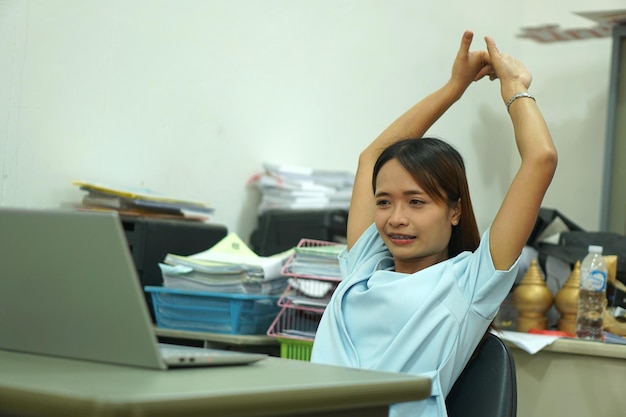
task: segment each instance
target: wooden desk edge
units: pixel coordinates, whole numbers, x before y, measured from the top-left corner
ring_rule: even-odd
[[[366,383],[344,387],[311,387],[304,390],[285,391],[279,394],[260,391],[247,394],[243,402],[240,395],[228,395],[221,397],[171,399],[140,401],[120,401],[113,399],[91,399],[33,392],[9,387],[0,387],[0,412],[12,415],[80,417],[90,416],[107,417],[118,417],[142,415],[184,415],[188,417],[203,416],[214,414],[223,417],[264,416],[287,416],[302,412],[308,413],[354,409],[381,406],[386,407],[394,403],[425,399],[430,395],[431,383],[430,378],[417,376],[407,380],[378,383]]]
[[[270,395],[266,392],[262,392],[247,394],[244,402],[236,395],[230,397],[212,398],[209,404],[201,399],[190,402],[186,400],[179,405],[175,402],[153,403],[142,405],[141,412],[150,415],[151,411],[162,413],[166,408],[172,411],[172,415],[179,415],[183,404],[185,416],[194,416],[203,417],[209,414],[224,417],[269,415],[267,416],[290,416],[304,412],[308,415],[312,413],[385,406],[396,403],[426,399],[430,395],[431,387],[431,379],[424,377],[417,377],[408,381],[397,381],[373,384],[368,382],[358,386],[342,387],[310,387],[305,390],[289,391]]]

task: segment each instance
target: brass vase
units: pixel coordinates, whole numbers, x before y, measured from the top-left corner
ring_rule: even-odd
[[[537,263],[536,259],[533,259],[529,267],[521,281],[515,289],[513,293],[513,303],[518,312],[517,325],[516,330],[519,332],[527,332],[532,329],[543,330],[547,329],[547,322],[546,313],[551,306],[553,301],[553,295],[547,286]]]
[[[557,325],[559,330],[574,335],[576,332],[576,322],[578,305],[580,278],[580,261],[577,261],[573,269],[568,278],[556,295],[555,300],[555,306],[561,315]]]

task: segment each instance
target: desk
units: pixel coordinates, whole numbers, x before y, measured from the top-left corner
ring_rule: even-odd
[[[422,377],[328,366],[270,357],[252,365],[160,371],[25,354],[0,350],[0,416],[21,416],[108,417],[139,416],[216,416],[223,417],[246,416],[317,416],[332,417],[359,416],[364,417],[387,416],[389,403],[426,399],[430,392],[430,379]]]
[[[626,346],[573,339],[559,339],[532,356],[512,344],[508,344],[515,358],[518,391],[518,417],[562,417],[617,416],[626,414]]]

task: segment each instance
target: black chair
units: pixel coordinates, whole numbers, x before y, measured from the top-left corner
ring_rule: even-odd
[[[449,417],[516,417],[517,411],[517,386],[514,360],[510,351],[503,341],[492,333],[488,333],[477,349],[464,370],[453,386],[446,399],[446,404]]]

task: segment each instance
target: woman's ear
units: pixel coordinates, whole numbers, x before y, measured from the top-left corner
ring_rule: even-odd
[[[461,199],[459,198],[455,204],[451,207],[451,224],[454,226],[458,225],[460,221],[461,215]]]

